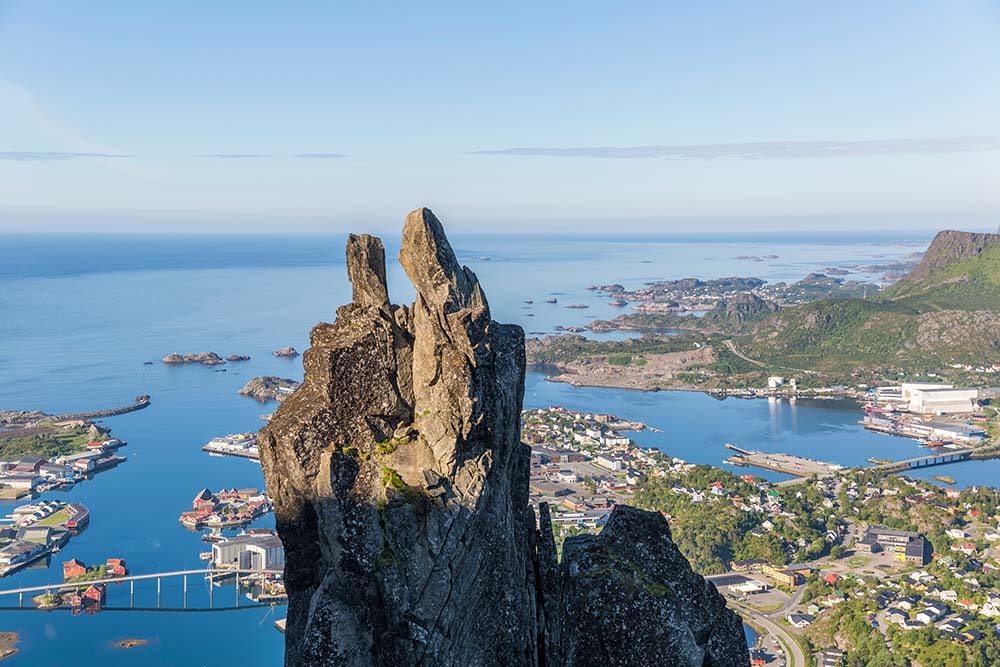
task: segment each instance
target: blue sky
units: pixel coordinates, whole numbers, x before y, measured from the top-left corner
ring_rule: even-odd
[[[696,231],[740,229],[996,228],[1000,219],[1000,5],[995,2],[695,3],[354,3],[45,2],[0,0],[0,230],[283,232],[397,229],[407,210],[428,204],[453,228],[471,231]]]

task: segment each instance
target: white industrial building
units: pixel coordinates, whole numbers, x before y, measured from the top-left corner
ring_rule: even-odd
[[[236,536],[225,541],[213,544],[212,550],[213,564],[217,567],[236,567],[241,569],[262,570],[280,569],[284,567],[284,555],[282,543],[277,535],[269,534],[257,535],[250,534]]]
[[[904,383],[901,387],[902,400],[906,402],[908,411],[917,414],[946,414],[975,412],[978,408],[978,390],[974,388],[958,388],[945,384],[913,383]]]

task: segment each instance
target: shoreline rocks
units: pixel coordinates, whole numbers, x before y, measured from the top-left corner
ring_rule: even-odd
[[[282,401],[290,395],[299,385],[297,381],[273,376],[259,376],[250,380],[237,392],[241,395],[251,397],[261,402],[276,401]]]
[[[293,347],[287,346],[273,352],[273,356],[277,357],[290,358],[294,358],[300,356],[300,353]]]

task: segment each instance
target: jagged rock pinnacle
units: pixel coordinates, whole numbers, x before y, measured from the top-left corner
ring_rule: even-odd
[[[316,325],[303,360],[306,378],[260,433],[261,462],[286,556],[285,582],[289,597],[285,664],[325,666],[508,665],[630,665],[635,652],[615,653],[608,662],[594,649],[625,636],[646,637],[646,620],[623,613],[614,617],[627,628],[604,622],[591,642],[565,601],[591,599],[590,579],[558,562],[547,508],[540,506],[541,532],[528,503],[529,448],[519,441],[525,365],[523,330],[492,321],[486,298],[474,273],[459,264],[440,224],[428,208],[407,215],[399,260],[418,292],[412,308],[389,304],[382,241],[366,235],[349,237],[347,263],[353,303],[339,308],[335,322]],[[663,577],[678,576],[678,597],[643,599],[641,610],[680,624],[648,635],[654,641],[680,633],[673,643],[685,652],[669,665],[727,665],[718,655],[737,656],[747,664],[746,649],[738,622],[712,587],[691,571],[670,540],[663,519],[646,523],[642,540],[655,562],[647,579],[654,592],[669,585]],[[620,559],[638,555],[625,529],[616,529],[599,543],[608,554],[621,549]],[[575,548],[571,538],[564,547],[599,568],[600,556],[583,541]],[[694,589],[700,592],[693,603],[679,597]],[[705,631],[705,623],[714,620],[722,630]],[[618,527],[636,522],[612,517]]]
[[[389,301],[386,278],[384,247],[379,239],[366,234],[360,236],[351,234],[348,240],[346,255],[348,275],[352,286],[352,300],[355,305],[361,306],[388,307]]]

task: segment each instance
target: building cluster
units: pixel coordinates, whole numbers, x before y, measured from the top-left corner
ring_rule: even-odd
[[[101,579],[127,576],[128,572],[124,559],[118,558],[108,558],[103,567],[97,565],[90,567],[78,559],[74,558],[63,563],[63,574],[64,582],[68,582],[86,580],[91,581]]]
[[[944,421],[940,419],[914,418],[904,413],[888,413],[868,411],[860,422],[866,429],[925,441],[930,447],[937,447],[952,443],[963,446],[975,446],[983,443],[989,438],[985,430],[971,423],[957,420]]]
[[[81,504],[49,501],[16,507],[7,518],[8,522],[0,527],[0,577],[9,574],[60,549],[89,522],[89,510]]]
[[[997,363],[989,365],[977,365],[954,363],[949,366],[956,370],[961,370],[969,372],[984,374],[991,374],[1000,372],[1000,363]]]
[[[614,415],[575,412],[555,406],[546,409],[528,410],[523,413],[522,439],[532,447],[529,489],[534,500],[547,499],[554,507],[552,522],[557,525],[587,528],[600,527],[605,523],[614,505],[630,494],[659,461],[653,452],[642,449],[620,431],[646,429],[643,423],[621,420]]]
[[[963,643],[969,643],[983,638],[979,630],[968,626],[975,618],[979,605],[971,600],[963,598],[953,589],[943,589],[936,585],[937,578],[926,571],[917,571],[912,573],[900,583],[890,582],[877,594],[876,600],[886,623],[896,625],[905,630],[916,630],[931,627],[936,628],[944,638]],[[989,591],[987,599],[1000,601],[1000,597]],[[981,614],[988,617],[992,614]]]
[[[115,438],[87,443],[85,452],[54,457],[51,460],[39,457],[27,457],[14,461],[0,461],[0,486],[11,490],[13,497],[30,495],[60,486],[72,485],[93,473],[113,467],[125,459],[111,453],[126,444]]]
[[[245,525],[271,511],[272,503],[264,494],[253,488],[223,490],[217,493],[205,488],[198,492],[192,501],[192,509],[180,514],[179,521],[188,528],[197,529],[204,527],[218,528]]]

